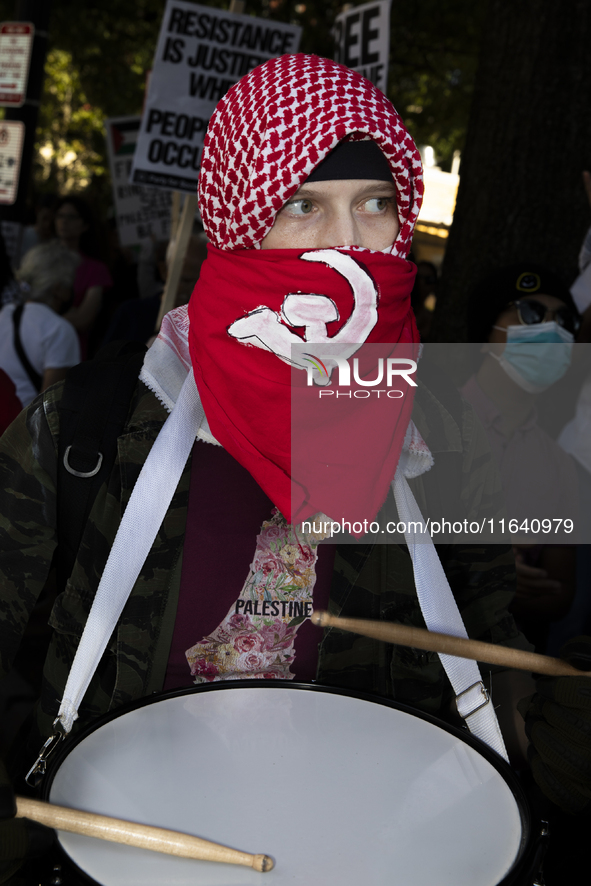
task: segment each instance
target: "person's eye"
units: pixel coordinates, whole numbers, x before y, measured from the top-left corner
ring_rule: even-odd
[[[297,199],[286,204],[285,209],[290,215],[301,217],[309,214],[312,212],[314,207],[312,201],[305,199]]]
[[[371,198],[363,203],[363,211],[373,213],[382,212],[388,208],[392,201],[392,198],[383,197],[377,198]]]

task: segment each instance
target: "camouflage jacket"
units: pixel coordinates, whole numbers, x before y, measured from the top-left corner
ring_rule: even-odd
[[[56,471],[59,416],[57,408],[63,385],[55,386],[36,399],[11,426],[0,441],[1,500],[0,505],[0,663],[2,673],[9,669],[29,618],[47,578],[58,541],[56,521]],[[80,708],[76,727],[124,704],[162,689],[177,607],[191,464],[197,449],[188,462],[152,548]],[[109,479],[100,489],[87,522],[75,566],[64,590],[57,597],[49,618],[53,633],[44,669],[43,685],[30,753],[37,753],[39,736],[47,736],[57,712],[73,657],[124,509],[141,468],[168,413],[144,384],[138,382]],[[319,681],[383,694],[433,713],[444,710],[452,691],[436,655],[362,639],[333,629],[326,633],[320,647]],[[423,386],[418,390],[413,417],[436,459],[433,470],[411,482],[420,506],[426,495],[446,497],[446,476],[471,477],[461,483],[456,505],[467,513],[494,514],[499,509],[500,486],[486,441],[470,407],[463,403],[456,418]],[[424,627],[414,587],[411,559],[404,544],[339,546],[336,557],[331,602],[332,611],[345,615],[394,620]],[[442,545],[438,550],[471,637],[519,647],[525,644],[506,608],[512,597],[514,568],[511,550],[505,545]]]

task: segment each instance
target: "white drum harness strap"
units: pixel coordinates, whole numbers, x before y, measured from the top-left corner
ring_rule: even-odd
[[[399,464],[392,486],[400,520],[413,530],[405,532],[405,539],[412,559],[416,590],[420,606],[428,630],[464,638],[468,637],[461,615],[435,548],[417,503]],[[458,712],[465,721],[471,732],[508,760],[506,749],[492,702],[483,682],[477,663],[471,660],[439,653],[440,660],[454,690]],[[422,532],[415,529],[422,525]]]

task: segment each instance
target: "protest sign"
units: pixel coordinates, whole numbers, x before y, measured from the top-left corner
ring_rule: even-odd
[[[168,0],[157,45],[147,98],[133,163],[132,183],[195,193],[203,143],[209,119],[217,103],[231,86],[250,70],[272,57],[297,51],[301,34],[301,27],[202,6],[182,0]]]
[[[19,107],[24,104],[26,95],[31,52],[34,36],[34,27],[32,23],[10,22],[0,23],[0,106]]]
[[[15,203],[17,196],[25,130],[24,122],[4,120],[0,122],[0,204],[11,205]]]
[[[105,121],[108,150],[119,239],[122,246],[137,245],[155,238],[159,240],[167,240],[170,232],[171,204],[170,193],[160,190],[130,183],[130,175],[140,121],[140,116],[111,118]]]
[[[385,93],[387,87],[390,34],[390,0],[378,0],[349,9],[336,17],[333,34],[335,41],[335,60],[359,72]]]

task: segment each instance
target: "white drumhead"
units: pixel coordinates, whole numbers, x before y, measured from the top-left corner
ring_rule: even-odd
[[[79,867],[104,886],[395,886],[495,886],[511,868],[518,854],[522,833],[520,812],[512,792],[496,769],[472,747],[437,726],[402,711],[349,696],[303,689],[260,686],[201,692],[167,699],[134,710],[100,727],[74,748],[55,776],[50,793],[50,802],[190,833],[252,853],[266,853],[275,858],[276,868],[265,875],[239,866],[187,860],[60,832],[61,844]]]

